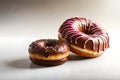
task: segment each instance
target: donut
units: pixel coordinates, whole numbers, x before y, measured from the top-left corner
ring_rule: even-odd
[[[98,24],[95,22],[89,19],[85,18],[78,17],[74,17],[74,18],[67,19],[60,27],[58,31],[59,33],[58,32],[58,37],[60,41],[66,41],[69,45],[71,52],[72,52],[81,56],[86,57],[95,57],[100,56],[108,47],[109,49],[109,38],[108,34],[104,28],[99,24]]]
[[[29,45],[29,50],[28,48],[29,53],[30,57],[29,55],[31,61],[35,64],[37,65],[46,66],[55,66],[60,65],[64,63],[68,60],[68,58],[70,51],[68,44],[66,42],[62,42],[56,39],[40,39],[38,40],[37,40],[33,42]]]

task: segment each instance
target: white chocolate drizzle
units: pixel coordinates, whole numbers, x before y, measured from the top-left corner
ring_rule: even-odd
[[[61,32],[62,37],[66,39],[72,44],[80,45],[78,43],[78,41],[79,43],[78,38],[79,40],[84,38],[85,40],[83,47],[85,49],[86,47],[86,43],[87,45],[88,41],[92,41],[92,47],[93,45],[92,49],[95,50],[97,50],[97,52],[103,51],[107,48],[109,47],[109,37],[107,32],[104,31],[106,30],[104,30],[98,25],[94,22],[93,23],[90,19],[82,18],[74,17],[76,18],[72,18],[65,21],[61,26],[59,30],[60,34]]]

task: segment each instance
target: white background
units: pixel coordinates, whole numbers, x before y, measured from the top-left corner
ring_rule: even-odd
[[[20,80],[24,79],[35,80],[37,79],[42,80],[51,80],[55,79],[60,80],[72,80],[76,80],[80,79],[84,80],[91,79],[100,79],[98,80],[107,79],[120,79],[120,75],[119,77],[120,71],[120,47],[119,49],[120,41],[120,31],[120,4],[119,6],[120,1],[118,0],[32,0],[34,1],[28,0],[7,0],[1,0],[0,3],[0,80],[7,80],[11,79]],[[71,52],[70,60],[64,64],[59,66],[53,67],[45,67],[37,66],[31,63],[29,59],[28,48],[30,43],[38,39],[45,38],[55,38],[57,39],[58,30],[61,24],[67,19],[73,17],[78,17],[76,16],[81,17],[89,18],[97,22],[102,24],[105,27],[109,34],[110,38],[110,48],[106,50],[104,54],[102,56],[95,58],[89,59],[85,59],[78,56],[74,55],[73,56]]]

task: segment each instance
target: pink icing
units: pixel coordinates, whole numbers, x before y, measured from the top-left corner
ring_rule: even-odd
[[[109,47],[109,37],[107,32],[106,32],[99,26],[95,23],[90,20],[91,19],[82,18],[74,17],[76,18],[72,18],[65,21],[61,26],[59,30],[60,34],[61,32],[62,37],[67,39],[70,43],[74,44],[78,44],[78,39],[82,39],[85,38],[85,42],[84,43],[83,48],[86,48],[86,44],[89,43],[87,42],[91,40],[93,44],[93,48],[91,49],[95,50],[97,47],[97,50],[98,52],[103,51],[107,48]],[[70,41],[68,38],[69,35]],[[98,44],[98,46],[95,45]],[[73,39],[74,36],[74,41]]]

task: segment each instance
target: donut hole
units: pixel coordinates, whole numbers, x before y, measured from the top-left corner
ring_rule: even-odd
[[[49,40],[45,42],[45,45],[48,47],[54,47],[59,43],[58,40]]]
[[[60,46],[59,47],[60,43],[58,40],[50,39],[44,39],[43,41],[39,42],[39,46],[41,47],[44,52],[44,50],[47,51],[45,50],[50,51],[54,51],[58,50],[58,49]]]
[[[88,35],[92,35],[95,34],[90,31],[85,31],[83,32]]]
[[[88,29],[83,31],[84,34],[94,37],[96,37],[102,34],[102,30],[97,27],[96,27],[93,29],[88,30]],[[91,28],[93,27],[92,25]]]
[[[39,45],[42,47],[51,47],[55,46],[56,43],[52,41],[43,41],[39,42]]]
[[[46,44],[47,47],[51,47],[55,45],[54,43],[46,43]]]

